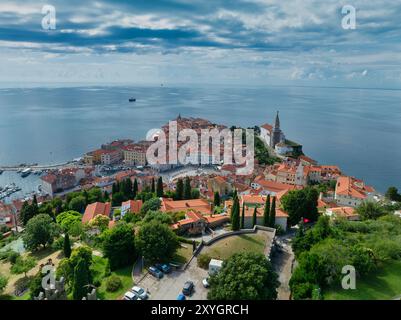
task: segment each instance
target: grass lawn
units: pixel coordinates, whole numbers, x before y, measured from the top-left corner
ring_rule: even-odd
[[[189,261],[193,254],[192,249],[193,248],[191,244],[182,243],[180,248],[179,248],[174,256],[171,260],[171,262],[180,264],[184,264]]]
[[[261,233],[257,233],[255,234],[249,234],[236,236],[232,236],[218,241],[210,246],[211,247],[206,247],[202,250],[201,254],[207,254],[214,259],[225,260],[232,256],[235,253],[251,252],[264,253],[264,250],[267,238],[265,234]]]
[[[107,260],[104,258],[97,256],[93,256],[93,263],[92,268],[94,275],[94,279],[101,281],[101,285],[97,291],[97,298],[104,300],[116,300],[122,297],[126,291],[133,287],[133,281],[131,275],[132,270],[132,266],[130,266],[113,271],[111,275],[117,275],[121,279],[122,283],[122,287],[115,292],[106,292],[106,278],[104,278],[104,274]]]
[[[395,298],[397,296],[401,295],[401,261],[396,261],[387,264],[379,270],[371,275],[362,279],[357,279],[356,284],[356,290],[343,290],[342,288],[332,289],[324,293],[324,298],[327,300],[387,300]]]

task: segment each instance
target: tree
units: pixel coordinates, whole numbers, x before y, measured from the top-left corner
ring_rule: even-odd
[[[107,216],[102,215],[98,215],[89,222],[89,226],[93,228],[96,228],[101,232],[105,231],[108,228],[110,220]]]
[[[200,192],[198,188],[193,188],[191,191],[191,199],[199,199],[200,197]]]
[[[138,193],[138,182],[136,178],[135,178],[133,186],[133,189],[132,194],[134,199],[135,199]]]
[[[269,227],[270,211],[270,195],[268,195],[266,199],[266,201],[264,210],[263,221],[263,225],[267,227],[268,225]]]
[[[177,237],[175,233],[170,229],[170,227],[157,221],[152,221],[152,222],[143,224],[138,233],[136,240],[136,244],[141,253],[144,257],[147,260],[151,263],[161,261],[168,261],[175,253],[179,246],[179,242]]]
[[[239,201],[238,197],[235,197],[234,200],[233,206],[231,210],[231,227],[233,231],[238,231],[240,227],[240,221],[239,212],[240,208]]]
[[[379,203],[371,201],[363,201],[355,210],[355,212],[364,220],[372,219],[376,219],[386,214],[386,212],[382,206]]]
[[[184,196],[184,188],[183,181],[180,177],[180,180],[179,178],[176,184],[176,199],[174,200],[182,200]]]
[[[388,200],[393,201],[401,202],[401,196],[398,192],[398,190],[397,188],[393,186],[394,187],[389,187],[385,195],[385,196]]]
[[[187,177],[185,179],[184,185],[183,198],[186,200],[191,199],[191,188],[190,179],[191,178]]]
[[[29,285],[29,290],[30,298],[32,301],[36,297],[43,291],[42,282],[43,279],[42,268],[39,268],[39,270],[36,274],[31,281]]]
[[[82,300],[82,298],[87,296],[88,291],[88,287],[87,287],[90,283],[89,267],[84,259],[79,259],[77,264],[74,269],[74,277],[72,291],[73,299],[76,300]]]
[[[65,232],[69,232],[72,227],[77,223],[81,224],[82,216],[79,212],[70,210],[71,211],[66,211],[61,213],[56,217],[56,221],[61,227]]]
[[[69,209],[73,211],[82,212],[83,212],[85,208],[87,203],[85,197],[81,195],[80,196],[74,197],[69,203]]]
[[[274,300],[277,296],[277,289],[279,285],[277,274],[273,270],[271,263],[266,258],[263,254],[251,252],[239,253],[233,255],[224,262],[221,270],[210,278],[210,290],[208,294],[208,299],[213,300]]]
[[[8,283],[8,279],[0,274],[0,294],[2,293],[5,288],[6,288]]]
[[[32,257],[27,256],[29,257],[24,258],[22,256],[18,257],[15,263],[16,264],[13,264],[10,270],[12,274],[22,274],[23,272],[25,279],[27,276],[27,272],[31,270],[32,268],[36,266],[36,260]]]
[[[25,201],[22,206],[20,214],[20,218],[23,225],[25,226],[31,218],[33,218],[35,215],[34,207],[31,205],[30,205],[28,201]]]
[[[214,194],[214,205],[215,207],[219,207],[221,203],[220,199],[220,195],[219,192],[216,191]]]
[[[115,206],[121,206],[122,202],[126,199],[123,193],[123,192],[112,193],[112,205]]]
[[[145,223],[147,223],[155,220],[167,225],[171,225],[174,222],[172,216],[169,214],[163,212],[157,211],[149,211],[145,216],[142,221]]]
[[[64,240],[63,249],[64,255],[65,257],[70,258],[71,254],[71,244],[70,242],[68,233],[65,233]]]
[[[104,200],[102,192],[103,191],[99,188],[98,187],[90,189],[88,193],[87,194],[88,198],[87,199],[87,204],[89,204],[97,202],[103,202]]]
[[[124,267],[131,264],[135,261],[137,254],[135,248],[135,244],[134,231],[132,227],[125,223],[121,222],[111,229],[105,230],[101,237],[102,250],[104,255],[109,261],[111,270],[115,270],[121,267]]]
[[[53,221],[51,217],[46,214],[40,214],[30,219],[26,226],[23,238],[24,246],[30,250],[36,250],[39,246],[43,246],[44,248],[48,245],[52,244],[55,236],[59,234],[59,230],[57,226]]]
[[[55,197],[51,202],[52,206],[54,210],[55,216],[59,215],[63,210],[63,202],[60,197]]]
[[[243,229],[245,228],[245,203],[242,207],[242,211],[241,220],[240,228]]]
[[[290,225],[297,225],[303,217],[311,221],[316,221],[319,215],[317,209],[318,193],[316,189],[311,187],[307,187],[301,190],[292,190],[282,197],[281,202],[283,208],[288,214],[288,221]]]
[[[163,184],[162,177],[159,177],[157,183],[156,194],[158,198],[163,197],[164,193],[163,188]]]
[[[272,205],[270,210],[269,219],[269,227],[273,228],[275,227],[276,213],[276,197],[273,197],[272,201]]]
[[[161,206],[161,202],[159,198],[153,198],[149,200],[144,202],[142,207],[140,211],[142,215],[144,215],[148,212],[151,211],[155,211],[159,210]]]
[[[153,177],[152,176],[151,185],[151,192],[154,193],[156,192],[155,183],[155,181]]]
[[[252,227],[254,227],[257,223],[257,207],[255,206],[252,218]]]

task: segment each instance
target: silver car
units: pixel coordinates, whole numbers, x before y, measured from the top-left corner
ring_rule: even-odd
[[[148,298],[148,294],[147,293],[143,288],[137,286],[133,286],[135,287],[132,287],[131,291],[135,294],[140,297],[141,300],[144,300]]]

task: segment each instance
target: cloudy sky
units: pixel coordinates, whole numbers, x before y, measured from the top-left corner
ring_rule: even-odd
[[[0,83],[41,82],[48,83],[65,82],[80,83],[187,84],[206,83],[248,85],[312,85],[401,88],[401,1],[379,0],[349,0],[344,1],[326,0],[106,0],[93,1],[77,0],[55,0],[46,2],[26,0],[12,1],[0,0]],[[48,3],[56,8],[56,30],[46,30],[42,29],[42,7]],[[356,8],[356,29],[343,29],[342,24],[343,15],[341,11],[344,5],[351,5]]]

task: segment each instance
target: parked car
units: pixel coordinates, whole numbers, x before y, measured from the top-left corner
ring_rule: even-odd
[[[163,277],[163,273],[155,267],[154,268],[153,266],[149,268],[149,273],[155,277],[159,279],[161,279]]]
[[[127,292],[126,292],[124,296],[124,300],[142,300],[138,295],[130,291],[129,291]]]
[[[190,296],[192,293],[194,289],[194,283],[192,281],[188,281],[186,282],[185,283],[183,287],[182,292],[182,293],[187,296]]]
[[[171,272],[172,270],[171,266],[167,264],[156,264],[155,266],[158,270],[162,271],[162,272],[167,274]]]
[[[143,288],[137,286],[133,286],[135,287],[132,287],[131,291],[135,294],[141,298],[141,300],[144,300],[148,298],[148,294],[147,293]]]
[[[208,278],[204,278],[202,281],[203,286],[205,287],[203,288],[208,288],[209,286],[209,279]]]
[[[180,293],[177,298],[177,300],[186,300],[186,298],[184,294]]]

